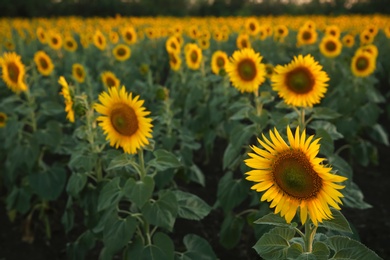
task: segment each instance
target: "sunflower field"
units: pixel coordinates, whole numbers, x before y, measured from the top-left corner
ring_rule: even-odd
[[[57,259],[252,259],[381,259],[386,258],[362,243],[358,231],[343,214],[343,208],[362,210],[372,207],[364,198],[362,190],[354,181],[354,169],[380,164],[378,146],[389,146],[388,134],[381,118],[389,118],[390,50],[390,17],[379,15],[349,16],[208,17],[204,18],[144,17],[117,17],[111,18],[86,18],[72,17],[23,19],[0,18],[0,184],[1,198],[8,220],[21,227],[20,239],[31,244],[40,236],[50,243],[58,226],[68,236]]]

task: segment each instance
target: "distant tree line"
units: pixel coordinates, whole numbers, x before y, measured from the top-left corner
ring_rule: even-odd
[[[285,4],[280,0],[265,0],[261,3],[251,0],[216,0],[212,1],[204,0],[193,1],[187,0],[0,0],[0,17],[40,17],[69,16],[71,15],[89,17],[87,16],[114,16],[117,14],[124,16],[176,16],[180,17],[187,16],[245,16],[276,15],[289,14],[293,15],[316,14],[332,15],[349,14],[370,14],[375,13],[386,14],[390,14],[390,7],[389,0],[381,0],[359,1],[348,9],[344,6],[345,0],[334,0],[330,3],[321,3],[320,0],[312,0],[311,4],[296,5],[291,3]]]

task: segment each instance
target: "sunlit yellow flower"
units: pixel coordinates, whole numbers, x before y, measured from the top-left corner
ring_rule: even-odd
[[[134,27],[127,27],[123,29],[122,30],[121,32],[122,38],[127,44],[133,44],[137,42],[137,34]]]
[[[5,52],[0,59],[0,64],[2,68],[2,79],[6,84],[13,92],[18,93],[21,91],[27,91],[27,86],[24,80],[25,74],[25,67],[21,60],[20,56],[14,52]]]
[[[198,28],[197,25],[193,25],[189,27],[188,30],[188,36],[193,39],[197,39],[199,37],[200,33]]]
[[[73,52],[77,50],[78,46],[78,45],[75,39],[71,36],[66,36],[64,39],[64,49],[70,52]]]
[[[139,100],[139,96],[133,97],[132,93],[127,93],[124,86],[120,89],[114,87],[109,88],[108,92],[104,92],[99,95],[99,100],[101,104],[95,104],[94,109],[102,115],[96,118],[106,135],[106,139],[110,141],[110,146],[121,147],[125,153],[131,154],[135,154],[137,150],[149,144],[148,138],[152,138],[152,128],[151,119],[146,117],[151,113],[143,107],[144,100]]]
[[[48,36],[48,44],[53,50],[57,50],[61,49],[63,42],[62,43],[62,38],[61,34],[57,32],[51,31]]]
[[[256,18],[252,17],[247,19],[246,18],[245,25],[245,30],[249,35],[254,36],[258,34],[260,25]]]
[[[351,70],[353,74],[357,77],[366,77],[370,75],[375,71],[376,67],[376,60],[375,56],[365,51],[357,51],[353,57],[351,63]]]
[[[228,57],[226,53],[222,51],[218,50],[213,53],[211,60],[211,69],[214,74],[219,75],[221,70],[225,70],[225,67],[228,62]]]
[[[7,115],[5,113],[1,112],[0,113],[0,128],[2,128],[6,126],[6,122],[8,119]]]
[[[113,72],[109,71],[106,71],[101,74],[101,79],[105,87],[108,89],[111,87],[114,87],[119,88],[120,84],[120,81]]]
[[[326,25],[325,31],[325,35],[328,35],[338,38],[340,37],[340,28],[336,25],[328,25],[327,27]]]
[[[125,61],[129,59],[131,55],[131,52],[130,47],[124,44],[119,44],[115,46],[115,47],[112,51],[113,54],[116,60],[121,61]]]
[[[314,44],[317,40],[318,35],[316,31],[314,30],[303,27],[301,27],[298,32],[297,37],[297,46],[306,45]]]
[[[179,55],[179,54],[172,53],[168,53],[169,55],[169,60],[170,68],[175,71],[178,71],[180,69],[182,61]]]
[[[181,49],[179,48],[181,47],[177,37],[174,35],[172,36],[170,36],[167,40],[165,46],[168,53],[176,53],[176,54],[180,53]]]
[[[50,57],[43,51],[39,51],[35,53],[34,57],[34,61],[40,74],[44,75],[45,76],[49,76],[52,72],[54,68],[54,66]]]
[[[354,36],[350,34],[346,34],[342,39],[342,41],[343,45],[349,48],[353,47],[355,42],[355,38]]]
[[[256,92],[261,84],[265,81],[265,67],[263,63],[261,63],[263,57],[252,49],[242,49],[234,52],[228,63],[226,64],[225,69],[231,81],[233,86],[237,88],[241,92]]]
[[[249,35],[247,34],[239,34],[236,39],[236,45],[238,49],[251,48],[251,43],[249,37]]]
[[[323,71],[321,67],[310,54],[304,57],[301,55],[294,57],[294,60],[288,64],[284,66],[279,65],[275,67],[275,72],[271,79],[273,90],[278,92],[278,95],[283,98],[286,104],[299,107],[311,107],[315,104],[318,104],[326,92],[328,84],[324,83],[330,80],[327,73]]]
[[[117,32],[115,31],[110,31],[109,36],[110,42],[114,44],[118,43],[119,39],[119,36]]]
[[[378,31],[379,31],[377,26],[374,24],[370,24],[366,26],[365,30],[367,30],[374,38],[377,35]]]
[[[288,29],[286,25],[279,25],[275,28],[274,35],[274,39],[277,41],[283,42],[285,38],[288,34],[289,33]]]
[[[65,107],[65,111],[67,114],[66,118],[71,122],[74,123],[75,119],[75,116],[73,108],[73,102],[72,97],[69,86],[64,77],[62,76],[60,76],[58,82],[62,87],[62,89],[60,93],[64,98]]]
[[[85,81],[85,75],[86,77],[85,69],[83,65],[79,63],[76,63],[72,65],[72,75],[77,82],[82,83]]]
[[[36,34],[38,39],[42,44],[46,44],[47,42],[47,35],[45,31],[42,27],[38,27],[36,31]]]
[[[274,213],[283,216],[288,224],[291,222],[299,209],[300,222],[303,224],[310,218],[314,225],[317,227],[319,222],[333,218],[330,207],[341,210],[339,206],[342,202],[340,198],[344,197],[340,192],[345,186],[337,184],[346,180],[347,178],[332,173],[332,167],[323,164],[324,158],[317,158],[320,147],[318,143],[320,139],[314,139],[313,135],[307,138],[305,129],[301,134],[298,126],[294,136],[288,125],[287,128],[288,145],[276,129],[269,132],[270,138],[267,138],[262,134],[263,141],[259,139],[257,140],[264,149],[254,146],[250,146],[254,153],[248,153],[250,158],[245,160],[246,165],[254,169],[246,173],[246,179],[256,183],[250,188],[259,192],[264,192],[260,200],[270,202],[270,208],[275,208]]]
[[[365,45],[373,43],[375,35],[374,37],[373,33],[372,35],[369,30],[363,30],[359,35],[360,43],[361,45]]]
[[[93,42],[96,47],[100,50],[105,50],[107,45],[107,42],[105,37],[100,30],[96,30],[93,36]]]
[[[372,44],[368,44],[368,45],[361,46],[360,48],[355,51],[357,52],[361,51],[370,53],[376,60],[377,57],[379,52],[378,51],[378,47],[377,49],[376,45]]]
[[[202,61],[202,51],[198,45],[196,44],[190,43],[185,46],[185,56],[187,67],[193,70],[195,70],[199,69],[200,66]]]
[[[210,46],[210,41],[206,38],[199,38],[198,40],[198,44],[201,49],[203,50],[207,50]]]
[[[324,36],[321,41],[319,47],[320,51],[325,57],[332,58],[339,56],[342,50],[342,44],[339,39],[338,37],[333,36],[330,34],[325,36]]]
[[[305,28],[309,29],[310,30],[316,30],[316,26],[315,22],[311,20],[307,20],[302,27]]]
[[[274,73],[274,68],[273,64],[269,63],[265,64],[265,76],[270,79]]]

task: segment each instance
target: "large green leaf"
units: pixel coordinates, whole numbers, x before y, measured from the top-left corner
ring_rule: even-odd
[[[316,119],[323,119],[327,120],[336,118],[342,116],[331,108],[323,107],[316,107],[314,108],[313,109],[313,113],[312,117]]]
[[[53,166],[46,171],[39,173],[32,174],[28,175],[28,180],[30,185],[36,194],[37,193],[42,199],[49,200],[56,200],[60,195],[64,188],[66,181],[66,173],[64,168],[57,166]]]
[[[183,242],[187,250],[178,258],[183,260],[187,259],[196,260],[200,259],[205,260],[216,260],[217,258],[212,248],[208,242],[206,240],[199,236],[194,234],[188,234],[183,238]]]
[[[351,239],[347,237],[339,236],[334,236],[329,238],[326,243],[334,252],[334,256],[330,259],[342,259],[359,260],[361,259],[378,260],[382,259],[374,252],[361,243],[357,241]]]
[[[153,241],[153,245],[154,245],[159,248],[164,252],[167,257],[167,259],[173,259],[174,257],[174,245],[172,240],[169,236],[164,233],[160,232],[158,232],[154,234],[152,239]]]
[[[152,200],[146,203],[142,208],[142,213],[145,218],[150,224],[165,228],[172,231],[177,214],[178,210],[178,204],[175,196],[173,192],[169,191],[161,191],[158,200],[154,201]]]
[[[202,199],[195,195],[190,193],[179,191],[173,191],[173,192],[176,197],[178,205],[178,217],[191,220],[200,220],[202,219],[210,213],[211,209],[211,207],[205,202]]]
[[[107,208],[111,207],[115,207],[121,198],[123,194],[122,195],[122,190],[120,186],[119,185],[120,179],[121,178],[117,177],[105,184],[101,191],[99,195],[98,201],[98,205],[97,207],[98,211],[101,211]]]
[[[254,221],[255,224],[265,224],[278,226],[283,227],[289,227],[293,225],[294,224],[288,224],[285,219],[286,218],[281,217],[280,214],[279,214],[270,213]],[[295,225],[296,227],[296,224]]]
[[[230,249],[234,248],[238,243],[239,242],[241,237],[241,233],[245,223],[245,220],[241,217],[232,214],[228,214],[230,215],[227,215],[222,223],[219,241],[225,248]]]
[[[242,202],[248,195],[248,190],[243,180],[241,179],[233,179],[233,173],[229,171],[221,178],[218,184],[217,197],[218,201],[225,212],[229,212],[236,206]]]
[[[284,259],[290,246],[289,240],[293,238],[295,234],[295,230],[288,228],[276,227],[269,232],[263,235],[257,242],[253,248],[254,248],[259,255],[265,259]]]
[[[74,197],[76,197],[80,194],[79,193],[84,187],[87,181],[87,176],[84,172],[84,174],[80,173],[72,173],[71,177],[69,178],[68,183],[66,189],[68,193],[69,194]]]
[[[151,197],[152,196],[155,184],[153,178],[147,175],[143,179],[143,180],[136,181],[132,178],[128,179],[124,186],[123,190],[124,196],[128,198],[130,201],[134,202],[137,206],[141,208]]]
[[[174,154],[168,151],[161,149],[160,149],[153,152],[155,158],[151,160],[148,162],[148,166],[150,166],[154,167],[159,171],[163,171],[170,168],[177,168],[183,165],[181,163],[178,159]]]
[[[333,218],[328,220],[325,220],[321,223],[319,223],[319,226],[324,227],[328,229],[334,230],[342,232],[347,232],[352,233],[352,231],[347,220],[346,219],[340,211],[335,209],[331,208],[331,213],[332,211]]]
[[[116,217],[109,219],[105,224],[103,232],[103,242],[105,246],[107,251],[114,253],[126,245],[131,239],[136,229],[137,223],[138,225],[137,221],[133,216],[129,216],[125,219],[120,219]]]

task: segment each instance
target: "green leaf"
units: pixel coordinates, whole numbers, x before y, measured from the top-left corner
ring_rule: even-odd
[[[230,214],[228,215],[227,215],[222,223],[219,241],[225,248],[230,249],[234,248],[238,243],[240,241],[241,235],[241,234],[245,221],[242,217],[238,217],[235,215]]]
[[[221,206],[225,212],[231,211],[234,207],[238,205],[246,198],[248,194],[248,190],[242,179],[233,180],[233,173],[229,171],[221,178],[218,184],[217,198]]]
[[[142,240],[140,237],[136,236],[135,236],[131,242],[127,247],[127,248],[124,253],[126,258],[123,258],[129,260],[137,259],[141,259],[143,248],[144,250],[144,245]]]
[[[317,121],[311,122],[309,125],[310,128],[317,130],[317,129],[321,129],[325,130],[328,135],[330,136],[333,141],[336,140],[343,138],[343,135],[339,132],[338,131],[335,125],[329,122],[321,120],[319,120]]]
[[[142,208],[142,213],[147,221],[151,224],[168,229],[169,231],[173,231],[174,222],[175,222],[178,210],[178,204],[175,195],[170,191],[166,191],[164,192],[160,192],[158,200],[154,201],[150,201],[145,204]]]
[[[174,257],[174,245],[172,240],[169,236],[164,233],[160,232],[157,232],[157,233],[153,235],[153,244],[164,252],[167,257],[167,259],[173,259]]]
[[[64,109],[63,105],[57,102],[51,101],[46,101],[41,103],[41,110],[42,114],[47,115],[54,115],[62,113],[64,110]]]
[[[6,199],[7,209],[9,211],[13,209],[15,209],[19,212],[23,214],[27,213],[30,210],[31,206],[30,201],[32,196],[31,191],[28,190],[24,188],[19,188],[16,186],[14,186],[11,191],[8,195]]]
[[[93,233],[89,230],[88,230],[79,236],[79,237],[75,242],[67,245],[67,250],[66,248],[68,258],[70,259],[85,259],[87,252],[94,247],[96,240]]]
[[[256,251],[262,258],[269,259],[285,259],[287,251],[290,246],[289,240],[293,238],[295,234],[295,232],[293,229],[287,228],[276,227],[269,232],[263,235],[257,242],[254,247],[253,247]]]
[[[125,154],[121,154],[112,159],[106,170],[107,171],[108,171],[119,168],[127,168],[127,166],[132,166],[135,164],[135,160],[133,155],[131,155],[124,153]]]
[[[359,119],[360,123],[361,124],[367,126],[371,126],[377,123],[381,110],[378,105],[377,105],[373,103],[366,103],[366,104],[360,107],[355,112],[355,117]]]
[[[378,260],[382,259],[374,252],[361,243],[357,241],[351,239],[347,237],[339,236],[335,236],[328,238],[326,243],[334,252],[334,256],[330,259],[344,259],[359,260],[361,259]]]
[[[317,260],[325,260],[329,259],[330,251],[325,243],[317,241],[318,242],[314,242],[313,247],[312,254],[315,256]]]
[[[152,197],[153,192],[155,185],[154,181],[152,177],[147,175],[143,179],[143,180],[136,181],[132,178],[128,179],[124,186],[123,191],[124,196],[128,198],[129,200],[133,202],[140,208]]]
[[[323,107],[316,107],[312,109],[313,111],[313,115],[311,116],[315,119],[323,119],[327,120],[336,118],[342,116],[331,108]]]
[[[205,177],[203,173],[199,167],[196,164],[192,164],[189,169],[190,170],[189,175],[190,180],[195,182],[199,184],[204,187],[205,187]]]
[[[170,168],[177,168],[182,166],[181,162],[179,161],[175,155],[168,151],[161,149],[160,149],[153,152],[155,158],[151,160],[148,162],[148,166],[156,167],[155,168],[160,171],[163,171]]]
[[[163,249],[155,245],[151,244],[144,247],[140,260],[170,260],[166,254],[165,253]]]
[[[66,173],[64,168],[58,166],[54,166],[44,172],[33,174],[28,175],[28,180],[30,185],[36,194],[38,194],[42,199],[49,200],[56,200],[60,195],[64,188],[66,181]]]
[[[183,242],[187,250],[183,254],[181,259],[187,259],[196,260],[200,259],[205,260],[213,260],[217,259],[217,257],[214,252],[208,241],[197,235],[193,234],[188,234],[183,237]]]
[[[73,173],[69,179],[68,182],[66,189],[68,193],[69,194],[74,197],[77,197],[82,189],[83,189],[87,181],[87,176],[84,172],[84,174],[78,173]]]
[[[387,146],[389,146],[389,141],[387,133],[384,128],[381,125],[377,124],[376,124],[371,127],[371,131],[369,131],[369,134],[371,138],[378,142]]]
[[[190,193],[179,191],[173,191],[173,192],[176,197],[176,198],[178,205],[178,217],[191,220],[200,220],[207,216],[210,212],[211,211],[211,207],[205,202],[202,199],[195,195]]]
[[[290,227],[294,224],[288,224],[285,219],[278,214],[270,213],[254,221],[255,224],[262,224],[273,225],[281,227]]]
[[[321,223],[319,223],[319,226],[324,227],[331,230],[336,230],[336,231],[352,233],[352,231],[347,220],[346,219],[340,211],[335,209],[331,208],[331,213],[332,211],[333,218],[328,220],[325,220]]]
[[[325,155],[326,156],[331,156],[334,152],[334,145],[333,141],[331,137],[327,132],[327,131],[321,128],[317,129],[316,130],[316,134],[315,138],[321,138],[320,142],[319,140],[320,146],[320,153]]]
[[[363,209],[367,209],[372,207],[372,206],[364,201],[364,196],[362,192],[358,186],[354,183],[352,182],[346,187],[348,188],[343,189],[342,192],[344,196],[342,199],[344,206],[354,208]]]
[[[129,215],[126,219],[122,219],[114,218],[114,221],[107,221],[104,228],[103,235],[103,242],[107,250],[112,253],[116,253],[120,249],[126,245],[131,239],[136,229],[138,223],[136,219]]]
[[[122,196],[122,190],[119,184],[120,179],[121,178],[117,177],[105,184],[101,191],[99,195],[98,202],[98,208],[97,206],[98,211],[101,211],[106,209],[110,207],[115,207],[117,203],[118,203]]]

